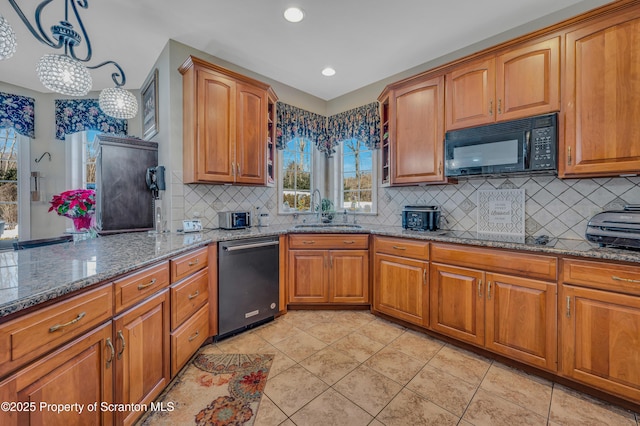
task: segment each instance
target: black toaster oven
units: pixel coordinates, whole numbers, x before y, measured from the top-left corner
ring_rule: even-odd
[[[439,229],[441,212],[439,206],[429,205],[408,205],[403,208],[402,215],[402,227],[405,229],[423,231],[434,231]]]

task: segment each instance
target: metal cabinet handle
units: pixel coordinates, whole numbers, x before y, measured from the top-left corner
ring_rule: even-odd
[[[479,280],[478,283],[478,297],[481,298],[482,298],[482,280]]]
[[[118,340],[119,339],[122,343],[122,347],[120,351],[119,351],[117,355],[117,359],[119,360],[121,359],[123,354],[126,347],[125,339],[121,330],[120,329],[117,333]]]
[[[568,148],[568,165],[571,165],[572,162],[571,147],[570,145]]]
[[[189,343],[190,342],[197,338],[199,335],[199,330],[196,330],[196,333],[188,338]]]
[[[627,278],[622,278],[617,276],[613,276],[611,277],[613,280],[620,281],[634,283],[640,283],[640,280],[631,279]]]
[[[107,338],[105,343],[110,352],[110,357],[107,359],[105,369],[109,369],[115,355],[115,349],[112,343],[110,338]]]
[[[487,290],[487,300],[491,300],[491,285],[492,285],[491,281],[488,281],[487,284],[488,289]]]
[[[501,99],[499,99],[498,102],[498,114],[502,114],[501,101]]]
[[[188,300],[191,300],[195,298],[199,295],[199,290],[195,290],[197,291],[193,294],[188,295]]]
[[[333,256],[329,256],[330,262],[330,268],[333,268]]]
[[[438,171],[438,175],[442,174],[442,161],[439,162]]]
[[[398,246],[394,246],[391,248],[398,250],[406,250],[406,247]]]
[[[240,163],[236,163],[237,165],[237,174],[240,175],[241,175],[241,170]]]
[[[352,240],[344,240],[343,243],[346,244],[353,244],[356,242]]]
[[[235,163],[233,162],[231,162],[232,176],[236,176],[235,165]]]
[[[425,267],[423,270],[423,285],[426,285],[427,283],[427,270]]]
[[[567,318],[571,318],[571,298],[572,297],[568,296],[566,298],[566,316]]]
[[[304,241],[301,243],[306,244],[315,244],[315,241],[311,240],[312,241]]]
[[[492,116],[493,114],[493,100],[490,100],[489,105],[489,115]]]
[[[57,324],[49,328],[49,332],[52,333],[58,330],[60,330],[66,327],[74,324],[80,321],[86,314],[86,312],[81,312],[77,317],[70,321],[64,324]]]
[[[188,263],[188,267],[189,265],[190,267],[198,264],[199,262],[199,258],[196,258],[195,260]]]
[[[145,284],[139,284],[137,287],[138,290],[142,290],[151,286],[155,284],[157,280],[156,278],[153,278],[149,283]]]

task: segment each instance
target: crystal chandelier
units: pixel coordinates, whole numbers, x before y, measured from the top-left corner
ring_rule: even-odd
[[[0,60],[7,59],[11,57],[15,53],[16,49],[16,43],[15,34],[12,28],[6,19],[0,14]]]
[[[8,0],[29,31],[38,41],[55,49],[64,49],[64,54],[45,54],[40,60],[36,69],[38,77],[46,88],[55,92],[72,96],[85,96],[92,88],[92,79],[88,69],[96,69],[106,65],[112,65],[117,69],[111,75],[116,87],[105,89],[100,93],[99,102],[100,107],[105,114],[117,118],[134,118],[138,109],[137,101],[134,95],[122,87],[125,83],[126,79],[123,69],[115,61],[106,61],[93,66],[84,66],[92,57],[91,44],[84,25],[79,14],[78,7],[88,9],[88,0],[64,0],[64,19],[57,25],[51,26],[51,35],[44,31],[41,21],[41,14],[44,8],[55,0],[44,0],[35,8],[35,27],[27,18],[15,0]],[[9,58],[15,51],[15,37],[13,31],[6,20],[0,16],[0,60]],[[78,56],[76,49],[84,39],[86,47],[84,56]],[[70,22],[70,14],[74,17],[82,34],[78,33]]]

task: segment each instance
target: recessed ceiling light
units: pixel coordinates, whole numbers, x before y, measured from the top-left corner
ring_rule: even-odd
[[[327,67],[322,70],[322,74],[325,76],[331,76],[335,75],[336,72],[335,69],[334,69],[330,67]]]
[[[287,9],[284,11],[284,16],[286,20],[290,22],[295,23],[302,21],[304,17],[304,14],[302,10],[296,7],[292,7]]]

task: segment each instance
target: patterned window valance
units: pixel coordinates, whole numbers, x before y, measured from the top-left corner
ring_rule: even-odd
[[[17,133],[31,138],[35,138],[34,125],[35,118],[34,115],[34,108],[35,100],[32,98],[6,93],[0,92],[0,128],[6,129],[13,128]]]
[[[126,119],[117,119],[106,115],[100,110],[97,99],[82,99],[78,100],[55,100],[56,139],[65,140],[65,135],[87,130],[97,130],[106,133],[121,135],[127,135],[127,129],[128,123]]]
[[[326,117],[278,101],[277,106],[277,116],[278,114],[276,145],[277,149],[284,149],[285,145],[292,140],[298,137],[302,137],[310,140],[316,144],[317,149],[328,154],[331,149],[327,145]]]
[[[332,148],[342,141],[355,138],[362,142],[371,149],[379,149],[380,145],[380,118],[378,105],[377,101],[366,105],[328,117],[328,122],[329,144]]]

